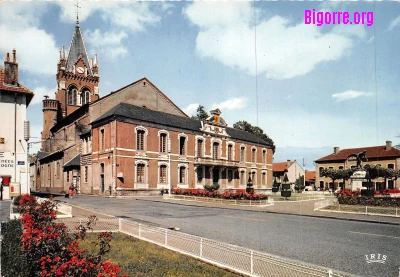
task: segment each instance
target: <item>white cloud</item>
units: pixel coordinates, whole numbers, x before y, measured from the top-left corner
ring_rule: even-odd
[[[295,24],[288,19],[280,16],[274,16],[266,20],[257,20],[257,65],[259,73],[265,74],[267,78],[282,79],[287,79],[307,74],[319,64],[323,62],[340,59],[353,47],[353,36],[361,37],[365,36],[363,28],[356,28],[349,31],[322,33],[320,28],[314,25],[307,25],[303,23]],[[192,23],[200,27],[196,42],[196,50],[200,56],[213,58],[222,63],[233,68],[237,68],[251,75],[255,75],[255,33],[252,25],[254,12],[250,2],[210,2],[198,1],[190,5],[182,11]]]
[[[93,31],[88,30],[85,34],[86,41],[92,46],[92,52],[103,54],[102,57],[109,58],[113,59],[124,55],[128,52],[127,48],[123,45],[122,40],[128,36],[124,31],[116,32],[103,32],[97,29]]]
[[[199,104],[197,103],[192,103],[194,104],[190,104],[185,108],[183,108],[183,110],[187,115],[191,116],[196,114],[197,109],[199,106]]]
[[[364,25],[358,24],[360,25],[335,25],[335,26],[332,30],[332,32],[336,34],[341,35],[349,36],[349,37],[353,36],[357,38],[361,38],[362,39],[366,37],[367,33]]]
[[[90,16],[97,12],[101,13],[101,19],[111,23],[114,27],[121,28],[126,28],[133,32],[139,31],[143,31],[147,25],[151,25],[159,22],[162,19],[150,8],[153,7],[159,8],[162,10],[170,9],[168,5],[153,5],[149,2],[112,2],[114,1],[106,2],[86,1],[79,3],[80,8],[79,11],[79,21],[83,22]],[[65,22],[72,23],[76,21],[76,7],[67,1],[62,2],[57,2],[61,8],[60,21]]]
[[[227,100],[220,103],[215,103],[212,105],[212,109],[214,109],[219,108],[222,112],[225,110],[235,110],[245,108],[247,104],[247,98],[243,97],[239,97],[241,98],[232,98]]]
[[[374,95],[370,92],[364,92],[352,90],[346,90],[348,91],[333,94],[332,97],[333,98],[338,101],[338,102],[352,99],[364,96],[370,96]]]
[[[397,17],[391,21],[389,27],[388,26],[388,31],[390,31],[399,25],[400,25],[400,16]]]
[[[43,97],[47,95],[48,96],[53,99],[55,99],[55,93],[57,89],[57,87],[55,87],[51,89],[41,86],[34,89],[33,90],[34,94],[35,94],[30,104],[31,105],[42,103]]]
[[[34,74],[44,74],[49,75],[55,73],[55,66],[58,60],[58,50],[55,45],[55,40],[52,35],[47,33],[38,26],[40,17],[46,10],[44,3],[30,2],[19,3],[17,2],[0,2],[0,52],[2,56],[7,52],[11,52],[14,47],[17,51],[17,60],[20,70],[25,70]]]

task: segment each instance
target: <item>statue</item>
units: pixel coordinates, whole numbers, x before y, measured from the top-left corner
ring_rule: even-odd
[[[366,156],[366,150],[363,151],[357,154],[351,154],[345,159],[348,160],[350,158],[356,158],[357,162],[356,167],[357,168],[361,169],[362,167],[362,161],[365,160],[363,161],[368,161],[367,157]]]

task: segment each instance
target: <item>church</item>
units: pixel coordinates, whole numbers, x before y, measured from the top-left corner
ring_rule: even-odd
[[[81,28],[77,21],[68,52],[62,46],[60,53],[56,76],[58,89],[54,100],[47,97],[43,100],[43,125],[41,150],[31,163],[34,174],[31,178],[31,190],[36,191],[58,193],[66,192],[72,184],[78,193],[108,195],[129,195],[159,193],[161,189],[180,188],[202,188],[206,185],[218,183],[222,189],[245,188],[250,177],[256,190],[264,191],[272,187],[272,166],[273,152],[271,144],[250,133],[229,127],[223,118],[219,109],[212,110],[210,117],[202,121],[190,118],[147,78],[140,79],[116,91],[100,97],[99,85],[100,79],[98,57],[89,58],[86,50]]]

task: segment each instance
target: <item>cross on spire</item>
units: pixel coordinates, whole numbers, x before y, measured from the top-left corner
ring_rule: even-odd
[[[76,7],[76,12],[77,20],[77,24],[79,24],[79,17],[78,19],[79,10],[77,9],[81,8],[78,4],[78,0],[77,2],[74,6]]]

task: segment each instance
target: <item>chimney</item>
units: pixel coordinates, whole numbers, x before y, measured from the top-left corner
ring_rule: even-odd
[[[289,159],[287,160],[287,164],[286,168],[289,168],[290,166],[290,164],[291,160]]]
[[[386,141],[386,150],[388,150],[386,151],[391,150],[392,146],[392,141]]]
[[[17,86],[18,84],[18,64],[16,61],[16,51],[14,48],[13,51],[12,61],[10,61],[10,56],[7,52],[6,59],[4,62],[5,71],[4,82],[6,85],[10,85]]]
[[[338,154],[340,150],[339,149],[341,148],[337,147],[335,147],[333,148],[334,152],[333,150],[334,154]]]

